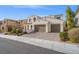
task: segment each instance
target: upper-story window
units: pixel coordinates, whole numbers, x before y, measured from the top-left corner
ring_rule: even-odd
[[[31,19],[29,19],[29,22],[31,22]]]
[[[2,27],[2,31],[4,28],[5,27]]]
[[[36,19],[36,18],[34,17],[33,19],[35,23]]]
[[[6,23],[6,21],[3,22]]]
[[[56,16],[56,19],[60,19],[62,18],[58,16],[57,18]]]
[[[20,24],[20,22],[17,23]]]

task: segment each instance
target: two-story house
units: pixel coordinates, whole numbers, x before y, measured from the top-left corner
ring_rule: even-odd
[[[32,16],[27,18],[27,30],[31,30],[37,32],[60,32],[64,31],[64,24],[63,15],[62,14],[60,15],[51,15],[42,17],[40,16]]]
[[[18,28],[23,30],[23,29],[26,25],[27,21],[26,23],[26,20],[17,20],[7,19],[3,19],[5,20],[1,21],[0,26],[0,31],[3,32],[8,32],[12,31],[13,28]]]
[[[16,27],[17,21],[10,19],[4,19],[2,22],[1,27],[0,25],[1,32],[7,32],[11,31],[13,27]]]

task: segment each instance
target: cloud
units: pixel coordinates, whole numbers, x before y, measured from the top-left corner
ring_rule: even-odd
[[[40,5],[13,5],[10,7],[19,8],[30,8],[34,9],[39,8],[44,8],[44,6]]]
[[[13,5],[10,7],[19,8],[26,8],[37,9],[43,9],[52,10],[52,8],[50,8],[46,5]]]
[[[50,4],[49,6],[47,5],[13,5],[10,7],[19,8],[26,8],[37,9],[41,9],[50,10],[50,11],[55,9],[56,10],[60,10],[56,8],[54,8],[54,9],[50,7],[49,8]]]

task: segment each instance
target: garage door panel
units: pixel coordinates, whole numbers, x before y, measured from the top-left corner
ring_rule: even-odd
[[[46,31],[45,28],[47,26],[43,25],[35,25],[35,31],[40,32],[45,32]]]
[[[51,32],[60,32],[60,24],[51,24]]]

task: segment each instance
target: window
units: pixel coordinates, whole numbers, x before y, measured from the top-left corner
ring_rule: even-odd
[[[36,18],[34,17],[33,19],[35,23],[36,19]]]
[[[20,22],[17,23],[20,24]]]
[[[4,22],[5,24],[5,21]]]
[[[31,19],[29,19],[29,22],[31,22]]]
[[[75,24],[79,23],[78,22],[78,18],[75,18]]]
[[[31,28],[32,30],[32,26],[31,24]]]
[[[61,19],[61,17],[56,17],[56,19]]]
[[[23,20],[20,21],[23,22]]]
[[[27,27],[28,31],[29,29],[29,24]]]
[[[4,27],[1,28],[4,29]]]

